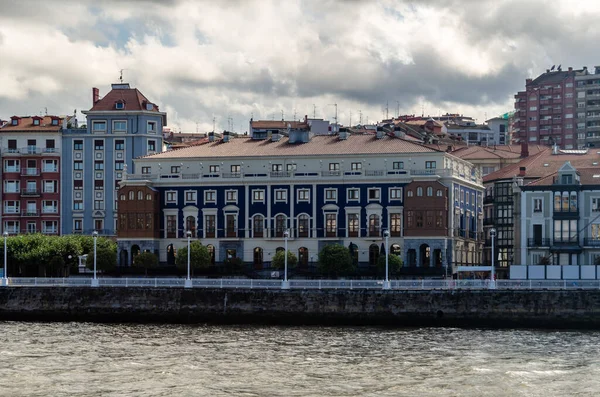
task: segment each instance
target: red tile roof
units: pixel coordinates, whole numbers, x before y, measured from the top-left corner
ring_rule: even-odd
[[[296,121],[271,120],[270,120],[259,120],[251,122],[251,127],[255,129],[287,129],[288,124],[290,124],[290,128],[295,129],[304,129],[308,128],[308,124],[304,122]]]
[[[387,136],[378,140],[373,133],[368,135],[349,135],[347,140],[340,140],[338,136],[327,135],[315,136],[307,143],[289,144],[286,136],[276,143],[269,140],[255,140],[248,137],[231,137],[229,142],[225,143],[221,140],[150,155],[144,158],[161,159],[192,158],[258,157],[269,156],[299,156],[322,155],[359,154],[433,153],[438,151],[404,139]]]
[[[522,160],[487,175],[483,179],[484,183],[499,180],[511,178],[520,174],[520,167],[525,167],[525,178],[531,182],[539,180],[539,179],[555,173],[568,161],[577,169],[595,167],[600,171],[600,167],[592,163],[600,163],[600,155],[597,150],[590,150],[585,154],[561,153],[554,155],[549,147],[548,150],[541,151]]]
[[[62,119],[56,116],[46,116],[42,117],[36,116],[30,116],[20,117],[14,116],[10,119],[18,118],[19,122],[17,126],[12,125],[10,121],[0,129],[0,133],[11,132],[59,132],[62,127]],[[40,121],[40,125],[33,125],[34,118],[39,119]],[[53,118],[58,120],[58,125],[51,125]]]
[[[461,147],[451,152],[454,155],[462,159],[469,160],[492,159],[516,159],[520,158],[521,152],[521,145],[497,145],[495,146],[475,146]],[[544,150],[549,150],[548,146],[534,145],[528,145],[529,156],[530,155],[536,154]]]
[[[138,90],[135,88],[128,88],[129,84],[114,84],[110,92],[109,92],[102,98],[94,104],[90,111],[132,111],[130,110],[139,111],[150,111],[159,112],[158,106],[152,103]],[[120,101],[124,102],[124,109],[116,109],[116,103]],[[146,107],[147,102],[152,104],[152,109],[148,110]],[[119,88],[121,87],[128,87],[126,88]]]
[[[600,184],[600,167],[592,167],[588,168],[575,168],[580,177],[580,183],[583,185],[596,185]],[[535,181],[528,184],[527,186],[549,186],[554,184],[555,178],[558,175],[558,171],[553,173]]]

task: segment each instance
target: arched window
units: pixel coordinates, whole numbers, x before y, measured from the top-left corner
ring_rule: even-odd
[[[433,188],[431,187],[427,187],[427,195],[428,197],[432,197],[433,195]]]
[[[146,200],[148,201],[152,200],[152,195],[148,193],[147,195],[146,193]]]
[[[408,190],[407,193],[407,197],[413,197],[413,192],[412,190]]]
[[[423,196],[423,191],[422,187],[417,187],[417,196]]]
[[[137,192],[137,199],[139,200],[143,200],[143,193],[141,190]]]
[[[376,237],[380,235],[380,218],[378,215],[374,214],[369,216],[369,236],[372,237]]]
[[[554,211],[560,211],[561,209],[561,196],[560,192],[555,192],[554,199]]]
[[[304,214],[302,214],[298,216],[298,237],[309,237],[309,219],[308,215]]]
[[[123,201],[127,200],[126,199],[126,195],[125,194],[121,194],[120,196],[120,200]]]
[[[255,215],[253,219],[253,236],[256,237],[264,237],[264,217],[261,215]]]
[[[129,191],[129,200],[133,200],[135,199],[135,195],[134,191]]]
[[[390,254],[392,255],[401,256],[402,252],[401,248],[399,244],[392,244],[390,248]]]
[[[191,231],[192,233],[192,237],[196,236],[196,220],[194,216],[188,216],[186,219],[186,231]]]
[[[286,251],[285,250],[285,248],[283,247],[277,247],[275,251],[276,254],[280,252]]]
[[[443,193],[441,189],[438,189],[436,193],[437,197],[443,197]]]
[[[304,268],[308,267],[308,249],[304,247],[302,247],[298,249],[298,266]]]
[[[284,232],[286,229],[286,219],[285,215],[277,215],[275,219],[275,237],[284,237]]]
[[[393,237],[400,237],[401,235],[401,214],[397,213],[394,213],[390,215],[390,235]]]

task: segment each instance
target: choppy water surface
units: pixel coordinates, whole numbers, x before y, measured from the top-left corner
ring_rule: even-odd
[[[600,394],[600,332],[500,330],[270,327],[246,326],[242,327],[165,325],[112,325],[81,323],[34,323],[0,322],[0,395],[5,396],[181,396],[560,396],[592,396]]]

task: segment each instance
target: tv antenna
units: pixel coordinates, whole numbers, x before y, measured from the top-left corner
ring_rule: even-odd
[[[359,110],[359,124],[362,125],[362,112],[363,111]]]
[[[316,118],[316,106],[317,105],[313,104],[313,118]]]
[[[334,128],[337,128],[338,120],[338,107],[337,103],[333,103],[335,104],[329,104],[335,106],[335,117],[334,115],[335,125],[336,127]]]
[[[119,70],[120,74],[119,79],[120,83],[123,83],[123,71],[128,69],[121,69]]]

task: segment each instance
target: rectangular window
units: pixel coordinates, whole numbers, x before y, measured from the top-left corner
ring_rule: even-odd
[[[241,171],[241,166],[239,165],[231,165],[230,168],[231,173],[240,173]]]
[[[127,130],[127,122],[123,120],[116,120],[114,121],[113,122],[113,132],[126,132]]]
[[[74,170],[83,170],[83,161],[74,161]]]
[[[310,201],[310,191],[307,189],[300,189],[297,191],[298,195],[298,201],[303,201],[307,202]]]
[[[177,203],[177,192],[173,191],[167,191],[166,194],[166,202],[169,203]]]
[[[156,134],[157,132],[157,123],[154,121],[148,121],[147,124],[147,133],[152,134]]]
[[[340,164],[338,163],[329,163],[329,171],[339,171],[340,169]]]
[[[83,209],[83,201],[74,201],[73,204],[73,210],[78,211],[84,210]]]
[[[115,164],[115,170],[120,171],[124,170],[124,161],[116,161]]]
[[[216,201],[216,191],[212,190],[208,190],[210,191],[205,191],[204,198],[205,203],[215,203]]]
[[[94,140],[94,149],[97,150],[104,150],[104,141],[102,140]]]
[[[58,161],[56,160],[43,160],[42,163],[42,168],[43,172],[58,172]]]
[[[170,167],[171,174],[176,174],[180,173],[181,167],[179,166],[171,166],[171,169]]]
[[[97,170],[104,170],[104,162],[102,161],[95,161],[94,164],[94,169]]]
[[[229,203],[236,203],[237,201],[237,190],[229,190],[227,191],[226,192],[226,202]]]
[[[218,173],[220,169],[219,165],[210,165],[209,168],[209,172],[212,173]]]
[[[404,165],[403,161],[394,161],[393,164],[393,169],[395,170],[399,170],[404,169]]]
[[[18,181],[4,181],[4,192],[7,193],[19,193],[20,191],[20,182]]]
[[[349,214],[348,217],[348,237],[358,237],[359,235],[359,218],[357,214]]]
[[[283,165],[281,164],[272,164],[272,171],[275,172],[279,172],[283,171]]]
[[[106,131],[106,121],[93,121],[92,124],[92,132],[97,133],[107,132]]]
[[[43,183],[43,192],[46,193],[58,193],[58,181],[54,180],[44,180]]]
[[[81,140],[75,140],[74,143],[73,149],[76,150],[83,150],[83,141]]]
[[[351,163],[351,170],[356,171],[358,171],[362,169],[362,163],[360,162],[355,162]]]
[[[287,164],[286,167],[287,171],[290,172],[296,171],[297,167],[297,165],[293,163],[291,164]]]
[[[216,216],[214,215],[206,215],[205,218],[205,233],[207,238],[212,238],[216,237]]]
[[[177,227],[177,219],[176,215],[167,215],[166,220],[167,238],[174,238],[176,237]]]
[[[425,166],[426,169],[435,169],[436,167],[436,161],[426,161]]]
[[[325,215],[326,219],[326,237],[336,237],[337,235],[337,214],[328,213]]]
[[[592,198],[592,210],[593,212],[597,212],[600,211],[600,198]]]
[[[275,193],[275,201],[278,202],[287,202],[287,190],[276,190]]]
[[[9,139],[8,142],[8,152],[11,153],[17,153],[18,151],[17,144],[17,140],[15,139]]]
[[[378,188],[372,188],[368,189],[368,199],[371,200],[379,200],[380,198],[380,189]]]
[[[141,170],[142,174],[150,174],[151,170],[151,167],[145,166],[146,167],[142,167]]]
[[[264,202],[264,190],[253,190],[253,202]]]
[[[81,232],[83,227],[83,220],[77,219],[73,221],[73,230],[76,232]]]
[[[325,192],[325,200],[337,200],[337,190],[335,189],[326,189]]]
[[[348,197],[348,200],[357,201],[359,200],[359,189],[348,189],[347,193]]]
[[[115,140],[115,150],[124,150],[125,148],[124,140]]]
[[[150,152],[156,152],[156,141],[152,140],[148,140],[147,143],[147,151]]]
[[[541,198],[534,198],[533,201],[533,211],[536,212],[542,212],[542,207],[543,203]]]
[[[402,198],[402,188],[390,188],[390,200],[401,200]]]
[[[185,203],[196,203],[197,193],[196,191],[186,191],[185,194]]]

